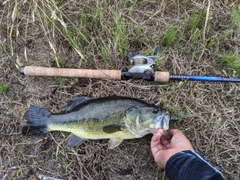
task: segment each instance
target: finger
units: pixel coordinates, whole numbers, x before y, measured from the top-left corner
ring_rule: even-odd
[[[171,141],[177,141],[181,140],[182,141],[186,141],[187,140],[188,141],[187,137],[179,130],[177,129],[171,129],[168,131],[171,136],[172,134],[172,138]]]
[[[169,128],[168,133],[173,136],[174,135],[178,134],[182,134],[182,132],[180,130],[176,129],[170,129]]]
[[[171,147],[173,148],[177,147],[178,149],[185,150],[193,150],[193,148],[189,140],[188,139],[180,130],[176,129],[172,129],[168,131],[170,135],[171,133],[172,137],[171,142]]]
[[[163,130],[161,129],[159,129],[153,136],[151,140],[151,144],[154,144],[152,145],[157,144],[158,144],[160,139],[163,134]]]
[[[154,134],[151,140],[151,150],[153,155],[154,155],[161,150],[165,149],[162,145],[160,141],[160,139],[163,133],[163,130],[160,130]]]
[[[166,137],[162,136],[160,140],[161,140],[161,144],[165,147],[167,148],[165,149],[169,149],[171,147],[171,143],[169,141]]]

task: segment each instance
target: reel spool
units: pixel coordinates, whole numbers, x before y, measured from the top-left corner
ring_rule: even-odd
[[[128,72],[132,78],[136,79],[140,79],[144,78],[148,76],[154,76],[155,72],[154,69],[155,63],[154,59],[160,56],[160,48],[156,48],[153,56],[149,55],[148,56],[140,55],[134,55],[134,53],[130,51],[128,52],[127,57],[128,60],[131,66],[128,71]]]

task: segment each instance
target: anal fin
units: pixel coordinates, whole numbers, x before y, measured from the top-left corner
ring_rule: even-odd
[[[112,149],[120,145],[123,140],[124,139],[118,138],[112,138],[110,139],[109,140],[108,145],[108,149]]]
[[[67,142],[67,146],[70,147],[76,146],[84,142],[85,141],[87,140],[82,138],[81,138],[73,134],[71,134]]]

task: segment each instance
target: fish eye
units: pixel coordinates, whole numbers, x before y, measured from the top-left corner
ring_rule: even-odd
[[[154,109],[152,112],[152,113],[156,113],[154,114],[158,113],[159,110],[158,109]]]

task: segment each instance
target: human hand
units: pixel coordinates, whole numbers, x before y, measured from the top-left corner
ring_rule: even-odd
[[[172,136],[170,142],[168,139],[166,135],[164,135],[164,133],[163,129],[159,129],[153,136],[151,142],[151,150],[155,161],[159,167],[164,168],[165,168],[167,162],[170,157],[175,154],[182,151],[187,150],[193,150],[193,148],[190,142],[187,138],[180,130],[176,129],[172,129],[168,130],[168,133]]]

